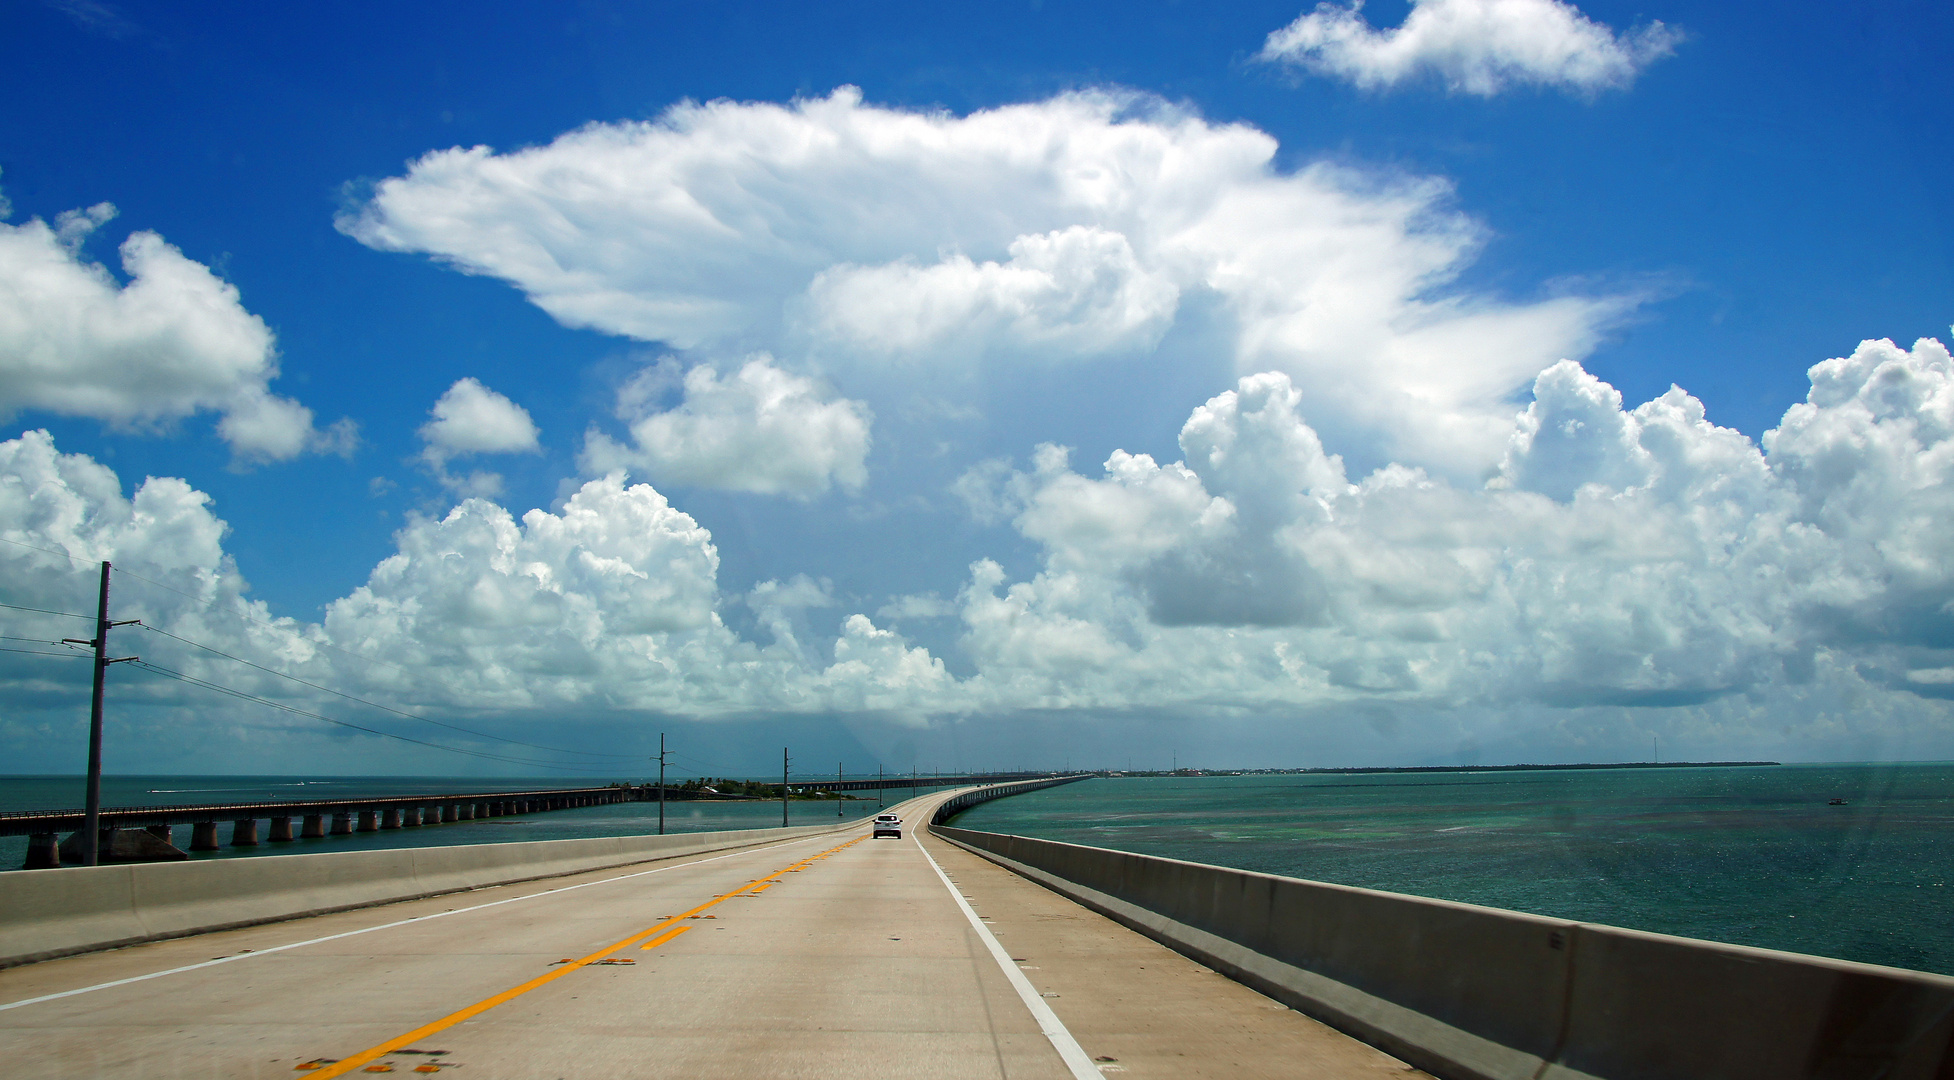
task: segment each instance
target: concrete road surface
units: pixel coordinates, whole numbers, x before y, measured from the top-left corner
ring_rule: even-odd
[[[462,1080],[581,1080],[585,1078],[1020,1078],[1256,1076],[1416,1077],[1404,1066],[971,854],[934,838],[870,839],[865,826],[829,836],[457,894],[79,956],[0,971],[0,1074],[10,1078],[275,1078],[454,1073]],[[931,796],[900,808],[913,824],[944,796]]]

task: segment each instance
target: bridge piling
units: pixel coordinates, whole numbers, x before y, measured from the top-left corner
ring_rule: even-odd
[[[257,818],[246,818],[234,820],[231,845],[235,847],[258,846]]]
[[[269,831],[268,840],[274,842],[288,842],[294,839],[291,824],[291,818],[287,816],[275,816],[269,819]]]
[[[218,825],[215,820],[193,823],[191,851],[218,851],[221,847],[218,837]]]
[[[378,821],[379,817],[378,812],[370,810],[361,810],[358,815],[358,832],[370,832],[377,831],[379,827]]]
[[[307,839],[324,838],[326,834],[324,822],[325,816],[321,814],[309,814],[304,816],[302,825],[301,838]]]
[[[30,836],[24,869],[47,869],[59,867],[61,863],[59,853],[59,835],[55,833],[43,833]]]

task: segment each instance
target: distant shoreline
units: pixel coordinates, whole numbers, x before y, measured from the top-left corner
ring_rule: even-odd
[[[1152,772],[1140,771],[1112,772],[1104,775],[1119,777],[1147,777],[1255,775],[1368,774],[1438,773],[1525,771],[1653,769],[1684,768],[1782,766],[1782,761],[1679,761],[1663,762],[1474,765],[1409,766],[1403,767],[1321,767],[1277,769],[1209,770],[1192,769]]]

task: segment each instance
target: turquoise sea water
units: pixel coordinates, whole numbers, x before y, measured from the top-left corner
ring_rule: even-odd
[[[981,804],[956,819],[957,826],[1040,837],[1648,930],[1954,975],[1954,764],[1907,764],[1629,770],[1099,779]]]
[[[104,806],[154,806],[542,790],[567,786],[562,778],[272,777],[104,776],[102,800]],[[618,804],[289,842],[191,855],[200,859],[646,834],[657,831],[658,804],[652,802]],[[666,802],[666,832],[690,832],[779,826],[781,819],[778,801]],[[82,777],[0,776],[0,811],[70,809],[85,803]],[[792,825],[824,824],[838,821],[836,802],[790,801]],[[0,870],[16,870],[24,863],[27,837],[0,837]],[[840,801],[841,819],[856,819],[878,811],[874,791],[865,799]],[[176,827],[177,846],[189,844],[189,826]],[[907,790],[889,789],[889,802],[909,797]],[[228,845],[229,823],[220,827],[220,838]]]

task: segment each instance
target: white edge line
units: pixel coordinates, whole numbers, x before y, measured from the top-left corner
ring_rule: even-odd
[[[502,905],[532,900],[597,885],[602,885],[682,868],[819,840],[827,837],[816,836],[781,842],[767,842],[739,851],[604,879],[422,916],[227,956],[193,964],[26,999],[0,1004],[0,1011],[4,1011],[238,961],[448,916],[465,914]]]
[[[984,942],[990,953],[1061,1058],[1075,1080],[1100,1080],[1102,1074],[1074,1037],[1036,990],[937,863],[923,847],[919,833],[912,838],[970,924]]]

